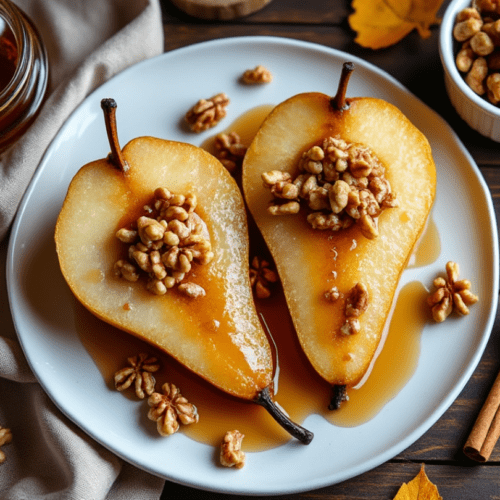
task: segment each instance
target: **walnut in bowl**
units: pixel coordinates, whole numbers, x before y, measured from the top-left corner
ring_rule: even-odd
[[[496,57],[500,59],[500,39],[495,38],[496,29],[500,26],[500,0],[452,0],[445,13],[442,21],[439,42],[440,55],[444,70],[445,84],[451,103],[464,121],[475,130],[496,142],[500,142],[500,75],[500,67],[496,69],[494,62]]]

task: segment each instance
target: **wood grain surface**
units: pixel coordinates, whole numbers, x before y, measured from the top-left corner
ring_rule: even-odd
[[[193,17],[208,20],[231,20],[246,16],[258,11],[267,5],[272,0],[171,0],[174,5],[184,12]]]
[[[497,220],[500,215],[500,145],[483,137],[468,127],[454,111],[446,94],[438,48],[439,26],[431,27],[431,37],[423,41],[415,31],[393,47],[375,51],[358,46],[354,41],[355,33],[350,29],[347,19],[351,11],[351,2],[344,0],[274,0],[261,10],[249,16],[226,22],[200,20],[189,16],[177,8],[168,0],[161,0],[162,8],[166,51],[212,39],[239,36],[259,35],[280,36],[318,43],[347,52],[366,60],[388,72],[446,120],[456,132],[478,165],[492,194]],[[397,457],[369,472],[340,484],[301,494],[273,497],[277,499],[344,500],[389,500],[395,496],[401,483],[409,481],[418,473],[421,463],[425,464],[427,474],[438,487],[444,500],[467,500],[500,499],[500,442],[496,447],[488,463],[479,465],[463,455],[462,448],[493,382],[500,369],[500,318],[498,313],[491,336],[482,359],[470,380],[454,403],[427,433]],[[161,499],[231,500],[242,497],[200,491],[167,482]],[[449,2],[445,0],[439,14],[443,13]]]

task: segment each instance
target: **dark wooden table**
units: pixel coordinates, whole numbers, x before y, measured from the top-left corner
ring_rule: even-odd
[[[430,39],[422,40],[415,31],[393,47],[375,51],[358,46],[354,41],[355,33],[350,29],[347,19],[351,11],[351,2],[346,0],[274,0],[264,9],[247,17],[228,22],[203,21],[190,17],[173,7],[169,0],[162,0],[163,20],[165,32],[165,51],[212,39],[251,35],[271,35],[310,41],[347,52],[373,63],[393,76],[445,119],[456,132],[477,163],[492,193],[497,219],[500,212],[500,144],[487,139],[472,130],[461,120],[452,107],[446,94],[438,48],[439,26],[434,26]],[[419,472],[421,462],[425,464],[427,474],[437,486],[444,500],[500,499],[500,442],[486,464],[475,463],[463,455],[462,449],[479,411],[500,368],[500,318],[498,313],[490,340],[480,363],[472,377],[452,406],[424,436],[393,459],[371,471],[343,483],[295,495],[280,496],[275,498],[353,500],[357,499],[388,500],[395,496],[401,483],[409,481]],[[238,496],[204,492],[167,482],[162,499],[197,499],[201,500],[234,499]],[[440,15],[449,2],[445,0]]]

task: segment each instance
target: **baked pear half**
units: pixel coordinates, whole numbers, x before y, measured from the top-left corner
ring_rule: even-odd
[[[132,139],[122,150],[118,142],[116,126],[116,102],[106,98],[102,102],[111,149],[109,156],[83,166],[72,180],[57,221],[55,239],[61,271],[74,295],[88,310],[104,321],[138,337],[170,355],[202,378],[232,396],[264,406],[283,427],[305,444],[311,441],[312,433],[290,421],[275,403],[273,396],[273,359],[271,347],[255,309],[249,280],[248,235],[246,215],[241,193],[232,177],[215,157],[193,145],[150,137]]]
[[[335,97],[313,92],[296,95],[276,106],[261,126],[246,154],[243,165],[243,186],[246,202],[274,258],[300,344],[313,367],[335,389],[331,407],[336,408],[344,397],[346,388],[356,386],[366,374],[381,340],[400,277],[425,226],[434,200],[436,188],[436,170],[428,140],[397,107],[381,99],[366,97],[346,98],[347,85],[354,68],[353,63],[345,63]]]

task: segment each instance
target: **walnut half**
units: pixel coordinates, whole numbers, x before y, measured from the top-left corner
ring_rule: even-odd
[[[176,433],[179,429],[181,423],[186,425],[198,422],[199,418],[196,406],[192,404],[181,394],[179,389],[174,384],[166,383],[162,385],[163,394],[155,392],[148,398],[148,403],[151,408],[148,414],[149,419],[157,422],[157,429],[160,435],[167,436]]]
[[[255,290],[257,298],[261,299],[270,297],[271,293],[270,286],[279,280],[277,273],[270,267],[269,262],[256,256],[252,260],[249,273],[250,273],[250,284]]]
[[[226,115],[226,108],[230,101],[228,97],[225,93],[220,93],[208,99],[201,99],[185,114],[185,119],[193,132],[201,132],[217,125]]]
[[[156,372],[160,366],[156,357],[151,357],[145,353],[141,353],[137,356],[129,357],[128,360],[130,366],[117,371],[114,376],[115,387],[119,392],[126,390],[133,384],[137,397],[143,400],[146,395],[150,395],[154,392],[155,386],[155,379],[152,373]]]
[[[272,82],[273,77],[270,71],[262,65],[257,65],[255,68],[246,70],[242,76],[242,81],[247,84],[257,84],[268,83]]]
[[[220,459],[221,464],[226,467],[233,467],[240,470],[245,464],[245,454],[241,449],[242,442],[244,435],[237,430],[233,430],[226,433],[221,444]]]
[[[480,298],[471,292],[471,282],[468,280],[458,280],[459,272],[459,267],[457,263],[450,261],[446,264],[446,270],[447,278],[441,277],[437,277],[433,282],[435,289],[428,297],[427,302],[432,312],[433,319],[437,322],[443,322],[451,313],[454,310],[461,315],[465,315],[469,314],[469,307],[477,302]]]
[[[242,163],[247,150],[246,146],[242,144],[240,136],[235,132],[231,132],[229,133],[220,133],[216,136],[214,144],[215,148],[215,155],[230,173],[233,173],[241,169]]]

